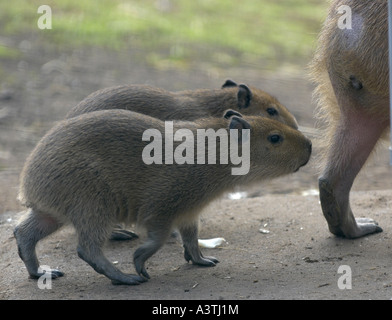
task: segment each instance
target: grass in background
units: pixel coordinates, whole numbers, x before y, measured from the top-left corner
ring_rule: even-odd
[[[207,52],[217,59],[231,63],[236,59],[261,57],[266,60],[298,60],[309,57],[314,46],[315,38],[326,12],[326,2],[319,0],[245,0],[240,1],[216,0],[104,0],[96,1],[78,0],[44,1],[52,10],[52,30],[38,30],[37,23],[39,16],[37,10],[43,1],[29,0],[14,0],[0,2],[0,28],[3,36],[22,35],[33,35],[61,49],[83,46],[93,46],[109,48],[117,50],[132,46],[144,48],[152,53],[145,58],[157,63],[163,58],[185,63],[201,54],[204,48],[208,48]],[[0,58],[3,54],[4,49],[0,51]]]

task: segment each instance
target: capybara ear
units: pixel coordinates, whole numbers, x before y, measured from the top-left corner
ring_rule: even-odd
[[[244,131],[241,129],[251,129],[251,127],[249,123],[241,117],[236,116],[232,116],[230,121],[229,128],[230,129],[235,129],[239,131],[237,131],[238,137],[238,141],[241,145],[241,143],[249,140],[249,131],[242,132]]]
[[[239,113],[239,112],[229,109],[230,110],[226,110],[224,114],[224,118],[227,119],[228,119],[232,116],[237,116],[242,118],[242,114]]]
[[[252,93],[250,89],[246,85],[242,84],[240,84],[237,96],[238,100],[238,108],[240,109],[249,107],[250,102],[252,98]]]
[[[230,121],[229,128],[230,129],[239,129],[237,130],[246,129],[251,129],[251,127],[249,123],[241,117],[235,116],[233,116]]]
[[[236,83],[233,81],[229,79],[222,85],[222,90],[223,88],[232,87],[236,87],[238,86],[237,83]]]

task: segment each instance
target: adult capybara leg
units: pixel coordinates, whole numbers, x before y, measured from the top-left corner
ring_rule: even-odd
[[[203,256],[198,245],[198,224],[196,221],[193,223],[188,225],[184,225],[179,228],[180,233],[182,238],[184,249],[184,257],[187,262],[192,261],[192,263],[203,266],[214,266],[219,262],[215,257],[207,256]]]
[[[326,130],[324,136],[326,154],[324,156],[327,162],[319,181],[320,197],[323,212],[328,222],[330,231],[337,235],[354,238],[382,230],[372,219],[355,219],[351,210],[349,200],[349,193],[355,178],[379,139],[389,124],[389,82],[387,1],[382,0],[366,1],[344,0],[335,0],[331,2],[330,10],[319,36],[318,44],[311,66],[312,77],[317,84],[315,92],[318,102],[318,117],[326,122]],[[349,22],[350,26],[341,25],[344,18],[342,11],[350,15],[344,22]]]
[[[350,191],[355,178],[387,126],[387,123],[376,116],[372,116],[351,105],[347,108],[341,106],[342,114],[329,151],[326,168],[319,179],[319,183],[320,197],[322,209],[329,226],[329,230],[336,235],[351,238],[357,238],[365,235],[382,231],[382,229],[371,219],[364,218],[360,219],[355,219],[350,207],[349,198]],[[348,104],[351,103],[347,100],[341,99]]]
[[[23,218],[23,219],[15,228],[14,233],[17,243],[19,256],[23,261],[31,278],[40,278],[44,273],[39,271],[39,263],[37,258],[35,249],[37,242],[57,230],[61,225],[58,221],[48,215],[32,209],[29,209],[27,213]],[[53,269],[50,271],[52,279],[63,276],[63,272]],[[48,274],[48,271],[44,272]]]

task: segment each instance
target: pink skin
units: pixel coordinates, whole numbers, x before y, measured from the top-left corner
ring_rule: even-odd
[[[359,107],[353,108],[353,101],[347,98],[343,99],[350,103],[345,104],[348,108],[341,108],[342,115],[334,136],[333,142],[329,152],[327,165],[322,175],[319,179],[320,199],[323,212],[329,226],[329,230],[335,235],[350,238],[356,238],[364,235],[383,231],[374,220],[366,218],[361,218],[355,219],[350,207],[349,198],[350,191],[355,178],[363,166],[378,140],[388,126],[389,121],[381,120],[376,116],[372,116],[365,112],[365,108]]]

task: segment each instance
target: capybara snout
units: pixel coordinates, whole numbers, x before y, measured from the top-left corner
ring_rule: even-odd
[[[308,155],[309,155],[307,159],[307,160],[304,161],[297,170],[294,171],[297,172],[300,168],[301,167],[302,167],[308,164],[309,161],[311,156],[312,150],[312,142],[308,139],[306,139],[305,145],[306,143],[305,147],[308,151]]]

